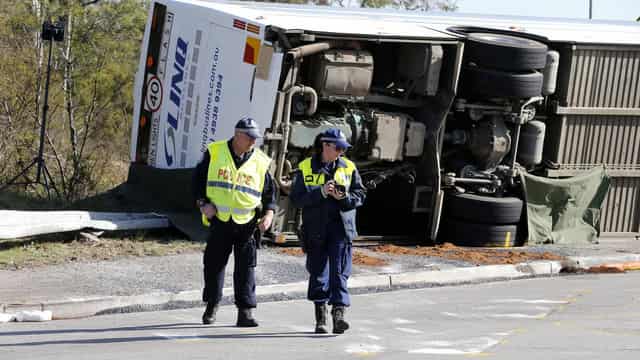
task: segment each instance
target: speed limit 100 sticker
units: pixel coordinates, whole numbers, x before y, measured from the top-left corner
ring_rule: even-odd
[[[153,74],[149,79],[147,83],[147,88],[145,100],[145,106],[149,111],[153,112],[158,111],[162,103],[162,84],[158,77]]]

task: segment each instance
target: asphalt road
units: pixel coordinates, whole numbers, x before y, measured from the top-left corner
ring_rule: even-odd
[[[637,359],[640,355],[640,273],[581,275],[502,282],[465,286],[408,290],[353,296],[353,305],[347,314],[353,328],[341,336],[313,334],[313,307],[307,301],[290,301],[259,304],[257,316],[262,326],[251,329],[234,328],[235,308],[227,305],[220,310],[219,322],[209,327],[199,325],[200,309],[124,314],[42,323],[9,323],[0,325],[0,359],[259,359],[263,360],[290,359],[359,359],[363,357],[383,359],[435,359],[479,356],[495,359]]]

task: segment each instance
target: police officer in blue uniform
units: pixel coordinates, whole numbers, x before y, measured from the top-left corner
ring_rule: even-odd
[[[210,324],[214,322],[219,303],[221,299],[226,265],[232,249],[234,254],[234,270],[233,279],[235,303],[238,308],[237,327],[254,327],[259,325],[252,315],[252,309],[256,307],[255,282],[255,269],[257,260],[255,232],[258,228],[262,233],[270,227],[276,206],[277,193],[268,169],[272,160],[259,149],[254,148],[257,138],[261,137],[260,129],[254,119],[247,117],[239,120],[235,127],[234,136],[229,140],[216,141],[210,144],[201,161],[195,168],[193,180],[193,190],[197,205],[202,215],[203,224],[211,227],[204,255],[204,280],[203,301],[207,303],[202,319],[203,324]],[[262,208],[261,215],[257,208]]]
[[[354,163],[342,155],[350,146],[343,132],[333,127],[320,134],[316,139],[313,155],[300,163],[294,181],[290,195],[293,204],[302,209],[302,228],[299,233],[307,256],[306,266],[310,275],[307,298],[315,304],[316,333],[327,333],[327,303],[332,306],[333,333],[341,334],[350,327],[344,317],[346,308],[350,305],[350,298],[347,286],[347,281],[351,273],[352,257],[352,241],[356,236],[356,208],[362,205],[365,199],[365,190],[360,176]]]

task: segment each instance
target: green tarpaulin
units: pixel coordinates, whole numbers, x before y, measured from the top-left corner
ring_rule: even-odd
[[[582,175],[561,179],[553,179],[535,176],[522,171],[520,172],[525,192],[528,229],[528,244],[554,243],[559,244],[595,243],[599,234],[599,224],[601,207],[610,185],[610,179],[603,167],[596,167]]]

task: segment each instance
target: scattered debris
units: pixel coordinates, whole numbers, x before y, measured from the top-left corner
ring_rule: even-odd
[[[377,246],[371,249],[372,251],[394,254],[425,256],[437,257],[452,260],[457,260],[464,261],[478,265],[503,264],[515,264],[525,262],[540,260],[562,260],[563,257],[547,252],[530,252],[522,250],[507,250],[495,249],[458,247],[450,243],[445,243],[440,245],[425,247],[412,247],[388,245]]]
[[[153,213],[125,213],[81,211],[30,211],[0,210],[0,239],[13,239],[43,234],[47,234],[79,230],[88,228],[113,231],[118,230],[147,229],[166,228],[170,226],[169,220],[166,216]]]
[[[15,313],[16,314],[4,313],[0,313],[0,323],[13,322],[11,321],[22,322],[37,322],[52,321],[52,311],[48,310],[43,311],[35,310],[23,310]]]
[[[475,248],[459,247],[449,243],[445,243],[440,245],[424,247],[418,246],[412,246],[382,245],[368,248],[370,251],[395,255],[410,255],[419,256],[436,257],[453,260],[465,261],[477,265],[514,264],[539,260],[562,260],[563,257],[547,252],[530,252],[522,250]],[[356,249],[353,256],[353,263],[358,265],[383,266],[389,264],[385,260],[375,257],[370,256],[363,252]],[[301,248],[283,248],[279,251],[284,254],[296,256],[303,256]]]
[[[92,233],[88,232],[79,232],[79,235],[81,239],[91,242],[100,242],[100,238]]]
[[[628,262],[624,263],[610,264],[605,264],[597,266],[593,266],[587,269],[586,272],[591,273],[623,273],[627,271],[640,270],[640,262]]]
[[[290,247],[288,248],[283,248],[279,249],[280,253],[292,256],[303,256],[304,254],[301,248],[295,247]]]
[[[356,249],[353,253],[352,263],[356,265],[375,266],[384,266],[388,265],[388,262],[382,259],[375,257],[370,256],[366,254],[362,251]],[[284,254],[292,256],[303,256],[304,254],[301,248],[282,248],[278,250]]]
[[[590,273],[623,273],[626,271],[619,265],[601,265],[597,266],[593,266],[587,269],[585,272]]]
[[[3,323],[15,321],[15,316],[14,314],[0,313],[0,323]]]
[[[52,311],[48,310],[43,311],[33,310],[26,310],[22,311],[18,311],[15,315],[16,322],[35,322],[52,321]]]
[[[358,250],[355,250],[353,254],[353,258],[352,260],[353,264],[359,265],[374,266],[384,266],[388,265],[388,262],[382,259],[375,257],[369,256]]]

